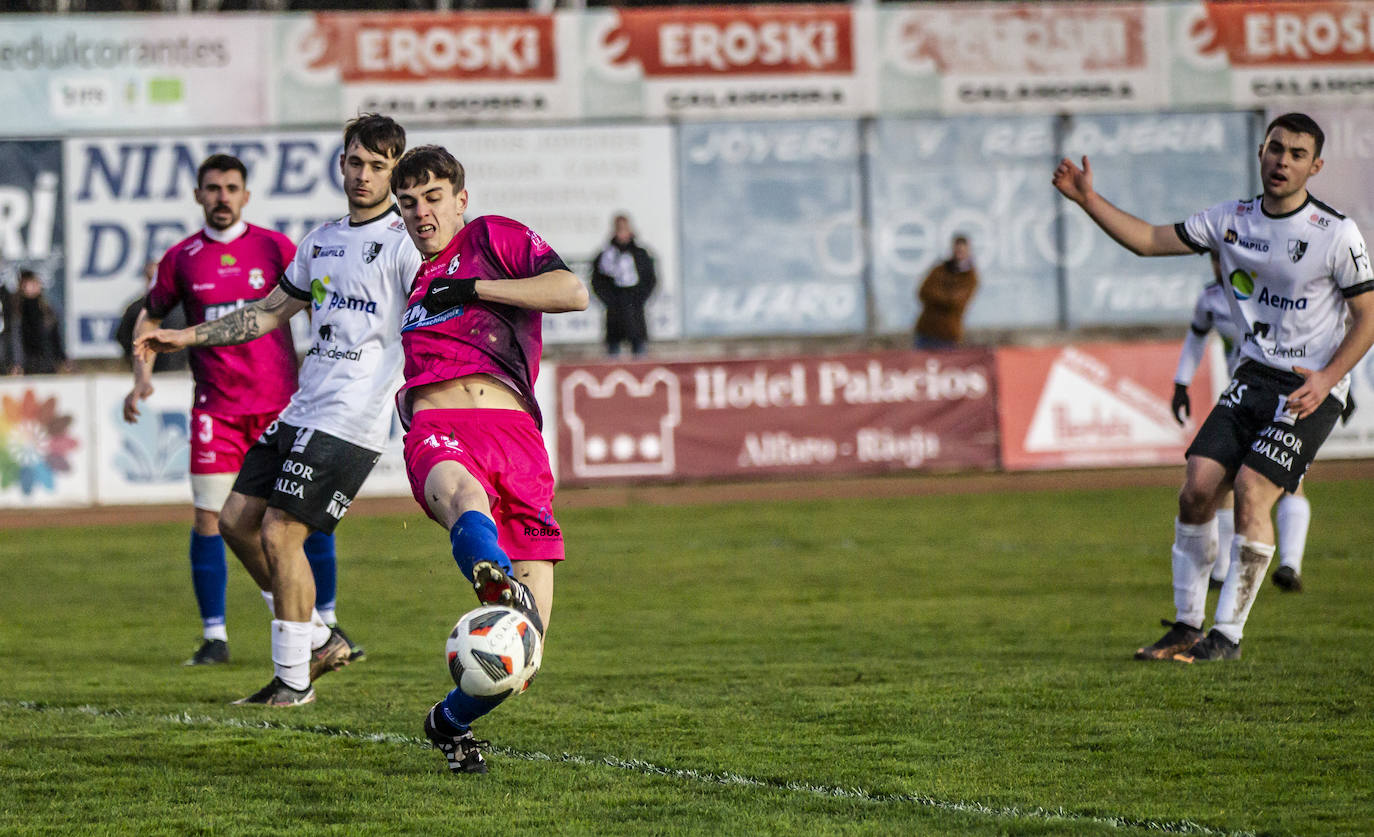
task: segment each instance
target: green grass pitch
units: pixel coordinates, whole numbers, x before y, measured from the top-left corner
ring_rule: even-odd
[[[1374,579],[1370,571],[1374,485],[1354,481],[1311,485],[1314,513],[1302,594],[1283,594],[1266,582],[1249,621],[1241,662],[1205,665],[1133,662],[1133,649],[1158,637],[1158,618],[1173,616],[1168,566],[1175,492],[1161,488],[686,506],[567,509],[560,514],[570,558],[560,570],[544,669],[532,690],[479,722],[475,732],[493,742],[488,776],[455,777],[421,740],[421,714],[450,687],[442,652],[448,628],[475,602],[449,557],[445,534],[423,516],[350,518],[340,527],[340,618],[369,658],[317,682],[318,703],[289,711],[228,706],[271,678],[266,609],[242,569],[232,564],[229,604],[232,664],[207,670],[180,667],[199,637],[185,554],[188,524],[0,531],[0,833],[323,834],[1343,834],[1374,833]]]

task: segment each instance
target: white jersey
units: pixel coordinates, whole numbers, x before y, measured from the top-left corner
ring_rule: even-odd
[[[1190,325],[1190,337],[1185,342],[1185,352],[1196,356],[1181,358],[1180,369],[1189,368],[1188,375],[1176,375],[1176,383],[1191,384],[1192,373],[1200,362],[1208,333],[1215,330],[1222,342],[1228,373],[1233,373],[1241,360],[1240,350],[1245,332],[1236,325],[1227,298],[1230,292],[1220,281],[1208,284],[1198,296]]]
[[[1374,289],[1374,276],[1364,240],[1354,222],[1310,196],[1298,210],[1274,218],[1263,211],[1260,198],[1226,202],[1195,214],[1175,227],[1182,241],[1199,252],[1214,250],[1219,253],[1223,279],[1231,293],[1224,295],[1242,336],[1241,357],[1290,373],[1295,365],[1311,369],[1325,368],[1345,335],[1347,311],[1345,299]],[[1331,392],[1343,401],[1348,387],[1348,376]]]
[[[399,329],[411,283],[422,262],[394,205],[391,210],[370,221],[354,226],[346,217],[320,225],[302,239],[279,284],[290,296],[311,302],[312,341],[299,372],[300,386],[279,418],[287,424],[316,429],[370,450],[382,452],[390,432],[393,395],[400,385],[403,360]]]

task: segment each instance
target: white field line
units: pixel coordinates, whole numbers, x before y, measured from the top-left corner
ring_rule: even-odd
[[[796,781],[763,780],[728,772],[701,771],[688,768],[669,768],[638,759],[626,759],[612,756],[592,757],[569,753],[553,754],[517,750],[502,746],[490,746],[489,752],[524,761],[565,763],[589,766],[599,765],[646,775],[669,777],[694,783],[782,790],[813,796],[894,805],[908,805],[1013,821],[1031,820],[1062,824],[1089,824],[1120,828],[1132,828],[1167,834],[1196,835],[1223,837],[1253,837],[1252,832],[1232,831],[1203,825],[1187,820],[1168,821],[1081,813],[1060,808],[996,806],[975,802],[941,799],[919,794],[875,793],[859,787],[819,785]],[[87,705],[68,707],[25,701],[14,702],[0,700],[0,709],[22,709],[39,712],[67,713],[210,728],[277,730],[334,737],[374,743],[429,747],[427,739],[395,733],[366,733],[325,725],[295,725],[276,721],[196,716],[184,712],[170,715],[146,715]]]

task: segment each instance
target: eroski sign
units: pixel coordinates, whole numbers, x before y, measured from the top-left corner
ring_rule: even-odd
[[[296,241],[316,225],[347,213],[338,164],[341,142],[338,132],[306,132],[277,134],[136,138],[93,138],[66,141],[64,194],[69,245],[66,296],[67,351],[77,358],[114,357],[120,353],[113,334],[127,301],[142,291],[142,264],[160,258],[166,249],[203,226],[203,212],[193,199],[197,166],[211,153],[227,153],[239,157],[248,169],[250,198],[242,216],[247,222],[281,231]]]

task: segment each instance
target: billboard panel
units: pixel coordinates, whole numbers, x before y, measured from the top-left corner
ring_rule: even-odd
[[[31,376],[0,379],[0,507],[9,508],[77,506],[92,503],[91,457],[94,443],[88,404],[88,381],[83,378],[54,376]]]
[[[935,354],[902,352],[691,363],[566,364],[558,367],[558,454],[560,479],[569,484],[653,479],[828,475],[996,466],[997,451],[991,353],[978,349]]]
[[[0,73],[6,81],[0,88],[0,133],[22,136],[47,135],[85,131],[199,129],[209,126],[254,126],[268,123],[269,17],[248,15],[223,16],[167,15],[97,15],[23,16],[7,15],[0,19]]]
[[[1181,342],[1100,343],[1038,348],[998,348],[995,361],[999,385],[998,408],[1003,467],[1008,470],[1183,464],[1185,450],[1206,413],[1203,408],[1214,391],[1210,364],[1201,364],[1192,383],[1193,416],[1182,426],[1173,416],[1170,405]]]
[[[865,260],[860,223],[859,129],[856,122],[802,122],[689,124],[679,127],[679,185],[682,208],[683,282],[687,337],[857,333],[865,328],[865,305],[862,279]]]
[[[12,291],[17,287],[18,270],[26,268],[35,271],[45,283],[47,294],[59,311],[65,311],[65,223],[60,185],[62,181],[62,149],[59,141],[0,141],[0,285]]]
[[[1093,168],[1094,188],[1126,211],[1153,224],[1174,224],[1201,210],[1227,200],[1249,197],[1258,193],[1257,140],[1252,132],[1254,118],[1248,113],[1214,113],[1208,114],[1080,115],[1073,117],[1063,143],[1064,155],[1077,162],[1087,155]],[[1067,277],[1070,327],[1136,324],[1187,324],[1199,292],[1214,278],[1207,258],[1196,256],[1143,259],[1124,249],[1100,230],[1085,213],[1055,194],[1064,212],[1064,261]]]
[[[911,331],[917,314],[916,293],[926,272],[949,255],[951,235],[961,233],[969,237],[981,281],[965,320],[973,328],[1016,328],[1053,326],[1057,321],[1058,302],[1055,192],[1047,187],[1054,150],[1054,125],[1049,117],[1001,118],[959,117],[942,119],[882,119],[873,124],[869,197],[873,234],[873,283],[877,331],[887,332]]]

